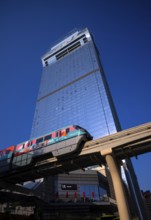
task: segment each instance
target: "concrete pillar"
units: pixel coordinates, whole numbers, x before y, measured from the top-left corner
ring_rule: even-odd
[[[116,199],[119,213],[120,219],[121,220],[131,220],[130,214],[129,210],[125,193],[123,183],[119,169],[115,159],[113,155],[111,154],[109,154],[105,156],[106,161],[108,165],[111,175],[115,192]]]

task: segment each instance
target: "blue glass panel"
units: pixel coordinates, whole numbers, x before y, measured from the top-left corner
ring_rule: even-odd
[[[100,68],[93,42],[88,42],[88,43],[74,51],[69,54],[63,58],[54,63],[49,66],[44,67],[40,87],[33,123],[31,135],[32,138],[48,133],[53,130],[72,124],[76,124],[81,126],[88,130],[95,139],[116,132],[116,127],[109,98],[107,95],[106,90],[100,70]]]

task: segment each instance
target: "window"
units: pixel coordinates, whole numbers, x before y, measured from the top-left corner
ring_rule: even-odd
[[[99,200],[100,197],[99,192],[99,186],[97,185],[80,185],[80,192],[81,198],[84,194],[85,196],[86,197],[90,199],[93,199],[91,198],[98,200]]]
[[[51,133],[50,135],[45,136],[44,140],[47,141],[45,140],[50,140],[52,137]]]
[[[88,41],[86,37],[83,38],[84,43],[86,43]]]
[[[48,61],[45,61],[45,65],[48,66]]]
[[[75,126],[76,129],[81,129],[81,127],[79,126]]]
[[[9,152],[11,151],[6,149],[5,153],[6,151],[6,155],[7,154],[11,153]]]
[[[41,143],[39,142],[43,142],[43,138],[43,137],[36,140],[36,144]]]
[[[16,146],[16,150],[14,151],[18,152],[21,152],[24,148],[24,144],[20,144]]]
[[[75,130],[75,126],[71,126],[70,128],[70,132],[74,131]]]
[[[66,133],[68,134],[70,130],[68,129],[70,128],[66,128]]]
[[[3,155],[3,151],[0,151],[0,157],[4,156]]]
[[[58,131],[58,136],[61,137],[61,131]]]
[[[66,55],[77,48],[81,46],[81,44],[82,43],[78,42],[69,47],[67,49],[56,55],[56,59],[58,60]]]
[[[53,132],[52,134],[52,138],[55,138],[56,136],[56,132]]]
[[[32,141],[30,141],[25,145],[28,147],[32,146]]]
[[[71,45],[84,37],[85,37],[85,33],[84,35],[81,35],[81,36],[70,43],[68,44],[67,45],[56,52],[52,54],[45,58],[44,57],[44,61],[45,61],[51,57],[55,55],[59,52],[64,50],[65,49],[70,45]]]
[[[61,135],[61,131],[57,131],[56,133],[56,137],[60,137]]]

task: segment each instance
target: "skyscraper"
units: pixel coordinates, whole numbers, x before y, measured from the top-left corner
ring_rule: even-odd
[[[77,124],[86,129],[90,132],[94,139],[108,135],[117,132],[120,128],[111,97],[105,78],[102,66],[99,57],[99,53],[96,47],[92,36],[87,28],[83,30],[75,30],[66,36],[57,43],[52,46],[50,50],[42,57],[43,70],[34,118],[32,127],[31,138],[36,137],[44,134],[56,129],[72,124]]]
[[[93,137],[95,139],[114,133],[121,130],[110,92],[107,84],[99,56],[99,53],[97,49],[92,36],[87,28],[82,30],[74,30],[54,44],[51,47],[42,57],[43,71],[40,86],[32,128],[31,134],[31,138],[37,137],[71,124],[78,125],[86,129]]]

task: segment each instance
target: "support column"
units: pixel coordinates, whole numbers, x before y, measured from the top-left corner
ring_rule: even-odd
[[[131,220],[130,214],[129,210],[125,193],[121,176],[119,170],[118,166],[114,157],[112,154],[109,154],[105,156],[106,161],[108,165],[111,175],[113,183],[116,199],[119,213],[120,219],[121,220]]]

